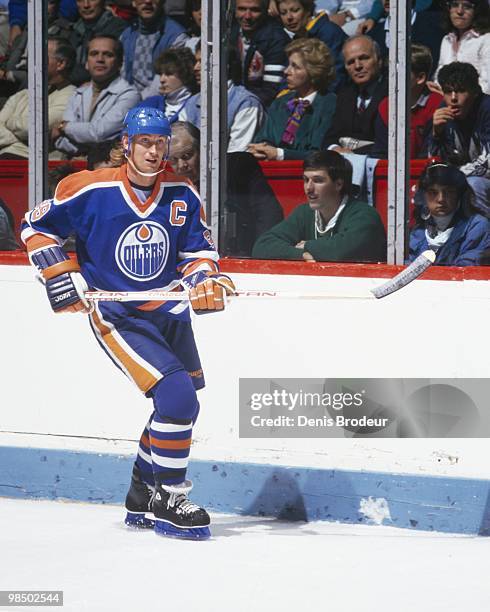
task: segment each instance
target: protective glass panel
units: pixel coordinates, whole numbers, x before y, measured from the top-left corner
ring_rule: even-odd
[[[340,94],[349,81],[341,49],[354,30],[353,17],[342,13],[331,20],[321,6],[308,3],[279,1],[270,4],[237,0],[230,35],[230,72],[234,77],[234,84],[229,86],[229,139],[228,168],[230,189],[227,214],[232,219],[227,228],[229,254],[266,259],[282,259],[304,261],[322,261],[379,262],[386,258],[386,237],[382,217],[375,211],[372,193],[376,160],[372,160],[368,150],[374,146],[374,108],[387,93],[387,79],[382,79],[379,62],[369,56],[363,77],[371,80],[376,90],[358,106],[357,96],[344,99]],[[353,49],[354,56],[372,53],[372,43],[366,40],[362,49]]]
[[[19,245],[19,229],[20,221],[27,208],[27,140],[26,131],[28,120],[27,97],[25,88],[27,84],[27,67],[25,53],[27,42],[27,33],[25,24],[9,26],[8,2],[0,2],[0,167],[0,250],[16,250]]]
[[[389,2],[317,2],[310,12],[305,2],[282,0],[270,3],[237,1],[230,36],[231,60],[230,72],[249,98],[238,111],[237,89],[229,85],[228,195],[223,216],[227,254],[282,259],[312,258],[318,261],[384,261],[386,256],[385,236],[390,222],[390,210],[396,209],[396,232],[406,235],[403,255],[403,235],[396,239],[397,261],[411,260],[426,249],[437,250],[440,265],[477,265],[488,261],[488,222],[474,214],[488,215],[490,180],[486,169],[489,145],[475,121],[466,118],[477,115],[484,100],[480,87],[485,91],[486,64],[476,57],[462,68],[451,66],[450,36],[462,31],[462,20],[478,28],[479,19],[488,19],[489,10],[485,2],[477,10],[472,2],[415,2],[412,11],[404,2],[391,3],[391,10],[406,11],[411,27],[408,49],[413,68],[409,73],[407,113],[400,124],[408,127],[408,210],[404,211],[403,197],[388,197],[388,146],[389,120],[388,87],[388,58],[393,22]],[[304,163],[321,164],[309,158],[314,151],[334,150],[352,165],[352,186],[348,191],[348,206],[335,218],[338,207],[328,184],[302,182]],[[458,195],[451,203],[450,190],[439,190],[437,197],[418,187],[428,165],[435,160],[451,166],[431,171],[433,177],[457,187]],[[468,232],[475,223],[479,250],[465,258],[463,245],[455,246],[460,231]],[[451,84],[464,82],[469,94],[444,100],[440,77],[450,90]],[[255,113],[250,98],[254,93],[262,104],[263,114]],[[357,207],[356,224],[346,222]],[[336,69],[336,76],[328,76],[328,62]],[[368,37],[347,39],[363,30]],[[259,166],[250,162],[246,152],[252,153]],[[397,44],[403,44],[405,37],[400,31]],[[281,215],[288,220],[276,228]],[[234,58],[239,70],[232,70]],[[275,40],[275,56],[270,41]],[[433,116],[438,124],[433,131]]]

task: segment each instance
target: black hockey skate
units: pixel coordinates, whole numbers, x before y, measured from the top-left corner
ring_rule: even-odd
[[[159,535],[190,539],[208,539],[211,535],[209,530],[210,518],[205,510],[188,500],[187,495],[192,488],[192,482],[187,480],[180,485],[171,486],[157,483],[152,506],[155,522],[155,532]]]
[[[155,524],[153,513],[151,509],[151,500],[154,494],[155,488],[141,480],[141,472],[136,463],[133,468],[131,483],[126,499],[125,505],[127,512],[125,522],[127,526],[138,528],[154,528]]]

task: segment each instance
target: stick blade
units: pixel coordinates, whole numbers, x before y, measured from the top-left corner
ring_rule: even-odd
[[[378,300],[401,289],[406,286],[418,277],[434,263],[436,257],[436,253],[429,249],[420,254],[413,262],[397,275],[382,285],[371,290],[371,292]]]

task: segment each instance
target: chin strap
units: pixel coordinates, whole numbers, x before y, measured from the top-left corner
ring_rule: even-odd
[[[131,140],[129,137],[128,143],[128,147],[124,149],[124,156],[133,170],[142,176],[149,177],[156,176],[162,172],[165,171],[169,155],[170,147],[170,135],[167,142],[167,151],[161,162],[162,166],[158,171],[149,173],[143,172],[138,169],[130,157],[131,149]]]
[[[155,172],[147,173],[143,172],[138,169],[134,163],[126,153],[124,155],[132,169],[140,175],[142,176],[151,177],[152,177],[157,175],[166,170],[167,159],[163,159],[162,161],[163,167],[159,170]]]

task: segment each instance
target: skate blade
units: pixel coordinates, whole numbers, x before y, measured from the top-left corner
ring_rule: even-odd
[[[161,536],[172,537],[184,539],[201,540],[209,539],[211,535],[209,527],[179,528],[165,521],[155,520],[155,533]]]
[[[155,521],[149,518],[143,513],[134,513],[128,511],[124,522],[126,526],[137,529],[153,529],[155,526]]]

